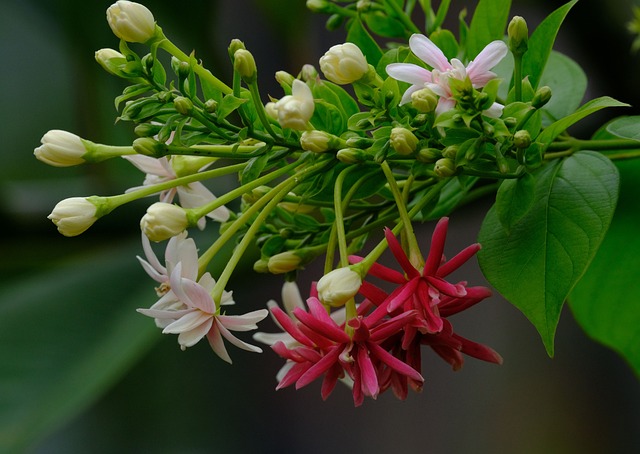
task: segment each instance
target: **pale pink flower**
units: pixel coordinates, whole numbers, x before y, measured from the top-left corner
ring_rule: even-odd
[[[134,191],[142,187],[162,183],[178,178],[176,173],[167,157],[157,158],[141,155],[122,156],[140,170],[146,174],[142,186],[130,188],[126,192]],[[160,192],[160,202],[172,203],[177,194],[181,208],[187,209],[200,207],[216,199],[215,195],[200,182],[194,182],[189,184],[176,187]],[[221,222],[225,222],[229,217],[229,211],[226,207],[222,206],[207,214],[206,217]],[[203,229],[206,222],[204,217],[198,220],[198,228]]]
[[[478,54],[476,58],[465,66],[459,59],[453,58],[449,61],[441,50],[426,36],[419,34],[415,34],[410,37],[409,46],[413,53],[433,69],[429,70],[417,65],[408,63],[393,63],[386,67],[387,74],[397,80],[413,84],[405,91],[400,104],[410,103],[412,93],[424,88],[429,88],[440,97],[435,112],[440,114],[453,108],[455,104],[450,85],[450,79],[465,80],[468,76],[474,88],[480,88],[497,75],[489,70],[495,66],[506,56],[508,49],[504,42],[497,40],[490,43]],[[502,105],[495,103],[483,113],[492,117],[500,117],[502,110]]]
[[[160,309],[155,308],[145,309],[138,309],[138,312],[156,319],[167,319],[172,321],[164,327],[163,333],[178,334],[178,342],[183,350],[194,345],[206,336],[212,349],[219,357],[228,362],[232,362],[224,344],[223,338],[239,348],[253,352],[263,352],[260,348],[242,341],[233,335],[230,331],[249,331],[257,328],[257,323],[265,318],[268,314],[266,308],[238,316],[220,314],[220,306],[229,302],[232,293],[224,292],[220,304],[216,303],[210,295],[216,281],[207,274],[198,282],[182,277],[181,263],[177,263],[170,276],[171,289],[182,305]]]

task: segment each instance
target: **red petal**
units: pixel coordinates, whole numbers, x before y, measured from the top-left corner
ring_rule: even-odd
[[[438,277],[444,277],[457,269],[477,253],[481,248],[480,244],[476,243],[471,245],[464,249],[455,256],[440,266],[435,275]]]
[[[385,228],[384,233],[388,244],[391,251],[398,262],[407,275],[409,279],[419,276],[419,273],[411,263],[406,254],[402,248],[396,237],[395,237],[390,229]]]
[[[448,218],[443,216],[437,224],[432,235],[432,238],[429,252],[423,271],[423,276],[431,276],[435,275],[441,263],[444,249],[448,224]]]
[[[397,372],[412,379],[424,382],[424,379],[420,373],[407,364],[392,355],[378,345],[372,342],[368,342],[367,345],[371,354]]]
[[[299,389],[309,384],[319,377],[333,365],[335,364],[342,350],[342,346],[336,346],[331,350],[321,359],[312,366],[300,377],[296,383],[296,389]]]

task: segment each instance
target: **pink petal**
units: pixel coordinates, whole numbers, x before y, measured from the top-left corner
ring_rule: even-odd
[[[213,325],[207,334],[207,338],[212,349],[219,357],[230,364],[232,364],[232,361],[227,351],[225,346],[220,332],[218,328],[217,324],[213,324]]]
[[[445,71],[452,68],[448,60],[444,54],[430,39],[423,35],[419,34],[413,34],[409,40],[409,46],[412,52],[419,58],[433,68],[441,71]]]
[[[407,279],[403,274],[397,271],[387,267],[374,262],[368,272],[369,275],[377,277],[388,282],[400,284],[406,283]]]
[[[227,329],[235,331],[249,331],[257,328],[256,323],[263,320],[268,315],[268,311],[265,309],[262,309],[254,311],[241,315],[237,315],[233,316],[223,315],[218,316],[217,318]]]
[[[494,350],[484,345],[469,340],[454,333],[453,337],[462,343],[461,351],[466,354],[475,358],[492,363],[501,364],[503,363],[503,358]]]
[[[277,390],[287,387],[294,383],[305,373],[306,373],[310,366],[310,363],[295,363],[289,370],[280,381],[276,387],[276,391]]]
[[[168,171],[165,165],[163,165],[162,159],[168,162],[166,158],[161,158],[159,159],[142,155],[133,155],[129,156],[121,156],[125,159],[130,162],[141,171],[148,174],[164,177],[176,178],[174,173]]]
[[[311,367],[300,377],[296,383],[296,389],[299,389],[311,383],[336,363],[342,351],[342,346],[336,346],[329,351],[323,358]]]
[[[497,40],[490,43],[478,54],[474,60],[467,65],[467,74],[475,88],[484,86],[484,84],[494,76],[488,78],[488,71],[499,63],[506,55],[508,51],[507,45],[503,41]]]
[[[178,340],[179,344],[183,347],[190,347],[194,345],[202,339],[208,332],[211,327],[212,323],[212,319],[210,317],[206,322],[190,330],[179,333]]]
[[[426,279],[428,283],[442,293],[449,296],[460,297],[466,296],[466,288],[461,284],[454,285],[440,278],[433,277],[431,276],[427,276]]]
[[[195,282],[181,277],[182,268],[182,264],[178,263],[171,274],[170,278],[171,288],[179,299],[181,301],[189,306],[197,308],[204,312],[211,314],[216,313],[216,306],[211,296],[202,286]]]
[[[327,399],[335,387],[339,378],[344,375],[342,368],[336,365],[327,371],[323,380],[321,388],[321,396],[323,400]]]
[[[200,311],[193,311],[186,314],[164,328],[163,333],[178,334],[194,329],[201,325],[209,323],[211,316],[210,314],[206,314]]]
[[[417,381],[424,382],[424,379],[420,373],[408,365],[392,355],[378,345],[372,342],[367,343],[370,353],[395,371],[412,379]]]
[[[441,263],[445,244],[448,225],[448,218],[443,216],[436,225],[433,232],[431,242],[429,253],[423,270],[423,276],[430,276],[435,275]]]
[[[457,269],[465,263],[478,252],[481,248],[480,244],[476,243],[471,245],[464,249],[449,260],[440,266],[435,274],[438,277],[445,277],[449,274]]]
[[[411,263],[401,246],[397,239],[393,234],[391,230],[387,228],[385,228],[384,232],[387,242],[392,253],[400,265],[407,275],[407,278],[410,279],[414,277],[419,276],[419,273]]]
[[[377,376],[372,362],[366,349],[362,346],[360,346],[357,352],[356,359],[360,371],[361,385],[363,393],[367,396],[376,397],[379,392],[379,388]]]
[[[289,316],[286,315],[278,306],[271,308],[271,312],[278,322],[283,328],[286,332],[290,334],[295,340],[302,344],[310,347],[314,346],[313,342],[298,329]]]
[[[411,280],[410,281],[394,290],[388,298],[387,309],[388,312],[392,312],[399,308],[406,301],[410,298],[415,291],[419,282],[420,278],[416,277]]]
[[[331,323],[318,319],[301,309],[298,308],[294,310],[294,314],[299,321],[313,331],[322,336],[335,342],[340,343],[349,342],[350,339],[348,335],[342,330],[331,319]]]
[[[237,347],[247,351],[258,353],[262,352],[261,348],[245,342],[236,337],[215,317],[215,323],[221,334],[224,338]]]

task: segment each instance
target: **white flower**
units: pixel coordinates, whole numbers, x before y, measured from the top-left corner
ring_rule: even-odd
[[[42,145],[34,150],[34,154],[37,159],[47,164],[58,167],[65,167],[79,165],[85,162],[83,156],[88,152],[82,139],[78,136],[72,133],[62,130],[50,130],[42,137],[41,141]]]
[[[211,278],[199,283],[187,278],[182,277],[182,263],[177,263],[170,276],[170,284],[173,291],[183,306],[177,309],[138,309],[138,312],[156,319],[168,319],[172,321],[164,327],[163,333],[178,334],[178,342],[183,350],[194,345],[206,336],[212,349],[219,357],[228,362],[232,362],[223,343],[223,337],[236,346],[245,350],[253,352],[263,352],[260,348],[242,341],[233,335],[230,331],[249,331],[257,328],[257,323],[265,318],[269,314],[266,309],[256,310],[240,316],[221,315],[219,308],[210,294],[216,282]],[[232,297],[230,293],[224,292],[221,304]]]
[[[162,202],[156,202],[147,208],[147,212],[142,218],[140,224],[141,229],[150,240],[156,242],[163,241],[181,233],[189,226],[186,210],[176,205]]]
[[[370,69],[365,57],[359,47],[352,43],[348,42],[340,45],[333,45],[320,59],[320,68],[328,80],[340,85],[350,84],[362,78]]]
[[[318,281],[317,286],[318,296],[321,302],[336,307],[342,306],[350,299],[355,296],[362,284],[362,279],[360,274],[347,267],[343,267],[334,270],[325,275]]]
[[[61,201],[55,206],[52,212],[48,217],[56,226],[58,230],[62,235],[70,237],[79,235],[88,229],[97,219],[97,206],[86,198],[82,197],[73,197]]]
[[[305,83],[298,79],[295,79],[292,85],[292,95],[285,96],[275,103],[273,107],[277,112],[278,120],[279,124],[283,127],[299,130],[307,130],[307,125],[313,114],[315,106],[311,90]]]
[[[123,158],[129,161],[140,170],[146,174],[144,179],[143,186],[147,186],[161,183],[175,179],[178,177],[172,165],[172,161],[165,157],[159,159],[142,155],[134,155],[132,156],[123,156]],[[172,203],[177,194],[180,206],[186,209],[199,207],[209,203],[217,197],[200,182],[194,182],[187,185],[180,186],[164,191],[160,192],[160,202]],[[224,222],[229,219],[230,214],[228,209],[222,205],[205,216],[220,222]],[[205,217],[198,220],[197,228],[204,229],[206,222]],[[135,191],[141,187],[134,187],[127,190],[126,192]],[[203,171],[210,163],[198,169]]]
[[[116,36],[126,41],[131,42],[145,43],[154,36],[155,30],[155,20],[153,15],[150,10],[141,4],[124,0],[119,0],[107,9],[107,21],[113,32]]]
[[[401,104],[411,102],[413,93],[424,88],[429,88],[440,97],[435,112],[439,114],[452,109],[455,104],[449,82],[451,78],[462,80],[469,78],[474,88],[480,88],[497,76],[489,70],[497,65],[506,55],[508,51],[507,46],[504,42],[498,40],[490,43],[465,67],[461,61],[455,58],[448,61],[443,52],[426,36],[418,34],[413,34],[409,41],[410,50],[419,58],[433,68],[432,72],[417,65],[405,63],[394,63],[386,66],[386,71],[390,77],[413,85],[402,96]],[[484,114],[491,116],[500,116],[502,109],[501,105],[495,103]]]

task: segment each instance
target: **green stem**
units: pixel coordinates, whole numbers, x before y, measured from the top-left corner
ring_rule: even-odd
[[[195,64],[193,68],[195,73],[202,79],[205,80],[223,94],[231,94],[233,89],[217,78],[208,70],[199,64]],[[162,34],[163,38],[159,43],[158,46],[162,48],[169,53],[182,61],[191,62],[191,58],[176,46]]]
[[[261,100],[259,91],[258,89],[257,80],[249,84],[250,95],[251,94],[255,109],[260,120],[268,134],[277,140],[278,138],[271,125],[270,119],[266,113],[265,108]]]
[[[346,236],[345,232],[343,210],[342,189],[344,181],[347,175],[357,168],[356,166],[351,166],[341,171],[336,180],[334,190],[334,204],[335,218],[334,222],[339,250],[340,260],[340,266],[343,267],[348,266],[348,257]]]
[[[629,150],[640,149],[640,141],[633,139],[616,139],[586,140],[571,138],[553,142],[547,146],[547,151],[565,151],[568,149],[572,149],[575,151],[584,150],[584,149],[596,151],[617,150]]]
[[[514,54],[514,75],[515,101],[520,103],[522,100],[522,54]]]
[[[384,173],[395,201],[400,219],[404,226],[404,230],[408,246],[409,254],[409,258],[412,264],[417,268],[421,267],[423,264],[423,259],[421,256],[413,228],[411,220],[406,209],[406,204],[398,186],[392,171],[387,162],[383,160],[381,167]]]
[[[231,145],[195,145],[188,147],[168,145],[164,155],[175,155],[202,156],[233,159],[250,159],[266,152],[264,145],[242,145],[235,144]]]

